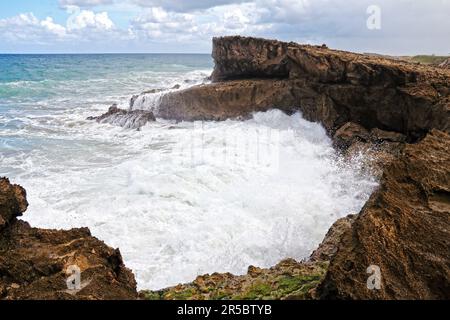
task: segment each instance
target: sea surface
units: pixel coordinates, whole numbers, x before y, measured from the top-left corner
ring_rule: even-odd
[[[374,178],[361,170],[364,155],[347,162],[333,150],[331,142],[321,125],[303,120],[301,114],[287,115],[275,110],[256,114],[251,120],[241,121],[178,123],[160,119],[143,127],[139,130],[87,121],[87,117],[104,113],[113,102],[126,109],[132,96],[151,89],[180,90],[196,84],[207,83],[213,67],[210,55],[125,54],[121,55],[0,55],[0,176],[5,176],[26,188],[30,206],[23,218],[36,227],[66,229],[77,227],[89,227],[94,236],[121,250],[125,263],[135,273],[140,289],[158,289],[193,280],[199,274],[218,272],[246,273],[248,266],[270,267],[284,258],[304,259],[317,247],[333,222],[339,218],[359,211],[377,184]],[[157,97],[138,104],[140,109],[154,109]]]

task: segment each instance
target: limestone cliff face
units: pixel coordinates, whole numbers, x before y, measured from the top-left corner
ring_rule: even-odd
[[[87,228],[74,229],[66,231],[46,230],[33,228],[27,223],[16,219],[27,209],[26,191],[18,185],[12,185],[7,178],[0,178],[0,299],[13,300],[42,300],[81,299],[85,300],[100,299],[133,299],[137,298],[136,284],[133,273],[124,266],[119,250],[114,250],[92,236]],[[69,290],[66,281],[71,274],[71,266],[76,266],[81,270],[80,287]]]
[[[157,116],[182,120],[215,120],[239,116],[247,117],[251,112],[277,108],[289,111],[301,111],[308,120],[321,122],[332,134],[347,122],[357,123],[369,130],[375,128],[402,133],[411,141],[421,138],[432,128],[450,132],[450,71],[441,68],[425,66],[377,57],[333,50],[323,47],[309,46],[262,39],[239,37],[214,38],[213,53],[215,67],[212,77],[214,84],[196,87],[166,95],[162,100]]]

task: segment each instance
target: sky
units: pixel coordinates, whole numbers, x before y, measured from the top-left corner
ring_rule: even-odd
[[[396,55],[431,54],[450,55],[450,0],[158,0],[15,0],[11,1],[0,1],[0,53],[170,53],[210,53],[213,36],[234,35],[252,36],[313,44],[326,44],[332,48],[360,52],[369,52]]]

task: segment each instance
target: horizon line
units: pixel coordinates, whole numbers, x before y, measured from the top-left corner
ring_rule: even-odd
[[[11,53],[6,53],[0,52],[0,55],[104,55],[108,54],[112,55],[129,54],[137,54],[135,55],[144,54],[169,54],[192,55],[211,55],[211,53],[193,52],[194,53],[186,52],[93,52],[89,53],[89,52],[85,53],[67,52],[63,52],[53,53],[55,52],[47,53],[44,52],[40,53],[29,52]]]

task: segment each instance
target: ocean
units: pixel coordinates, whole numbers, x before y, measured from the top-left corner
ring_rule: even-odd
[[[252,119],[243,121],[231,120],[220,122],[177,122],[160,119],[137,130],[106,123],[101,124],[85,119],[103,113],[115,102],[122,108],[128,108],[131,96],[153,89],[180,90],[206,82],[214,67],[210,55],[132,54],[112,55],[0,55],[0,173],[26,189],[30,206],[22,218],[36,227],[63,229],[89,226],[91,233],[111,246],[120,248],[125,264],[135,272],[139,289],[158,289],[194,280],[197,275],[215,272],[246,273],[248,266],[270,267],[285,258],[305,259],[317,247],[332,224],[339,218],[360,210],[377,184],[376,179],[362,170],[364,155],[348,161],[337,154],[322,125],[305,121],[300,114],[288,115],[276,110],[255,114]],[[139,104],[139,108],[156,109],[158,92],[154,98]]]

